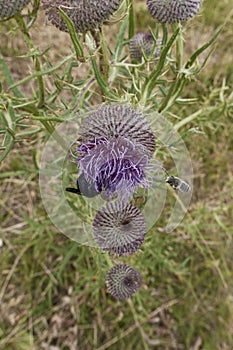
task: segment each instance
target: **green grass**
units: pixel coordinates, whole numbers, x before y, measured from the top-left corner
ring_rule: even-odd
[[[41,129],[22,135],[22,141],[16,144],[2,164],[0,176],[1,186],[0,207],[0,236],[5,244],[0,249],[1,278],[0,283],[0,349],[9,350],[77,350],[117,350],[121,349],[130,350],[154,349],[163,350],[233,350],[233,263],[232,259],[233,243],[233,230],[232,225],[233,209],[232,170],[233,142],[231,82],[232,76],[232,42],[231,17],[220,36],[216,49],[207,66],[196,79],[189,82],[182,97],[197,97],[198,101],[190,105],[173,106],[171,111],[182,120],[200,108],[204,111],[195,119],[180,129],[190,153],[194,169],[194,192],[189,211],[179,227],[168,235],[164,229],[174,201],[170,192],[162,215],[157,223],[147,234],[142,250],[131,257],[113,260],[129,263],[143,274],[143,286],[128,303],[114,300],[105,288],[105,276],[108,266],[104,255],[96,249],[80,245],[64,236],[53,226],[44,209],[41,201],[38,184],[38,166],[46,134],[39,123],[33,125]],[[216,28],[221,25],[231,11],[231,1],[222,2],[206,0],[200,18],[192,20],[186,34],[190,39],[202,31],[213,34]],[[139,29],[143,30],[143,18],[138,11],[137,16]],[[226,82],[226,89],[222,98],[223,78]],[[25,131],[29,128],[19,125],[17,131]],[[217,107],[212,111],[205,112],[204,107]],[[51,102],[52,110],[57,112],[57,105]],[[200,133],[188,131],[198,126]],[[8,95],[3,94],[5,107]]]

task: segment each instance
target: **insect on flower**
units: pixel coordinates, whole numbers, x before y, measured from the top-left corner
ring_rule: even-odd
[[[164,172],[166,173],[167,177],[165,181],[167,183],[174,189],[181,192],[189,192],[190,190],[190,185],[188,183],[181,179],[177,177],[170,175],[164,167],[161,167]]]
[[[78,195],[82,195],[89,198],[92,198],[98,195],[101,191],[100,187],[98,192],[95,186],[93,183],[89,183],[86,179],[83,173],[78,178],[76,182],[76,188],[68,187],[64,189],[68,192],[74,193]]]
[[[189,192],[190,190],[190,185],[183,180],[177,177],[173,176],[168,176],[166,180],[166,184],[167,183],[174,189],[181,192]]]

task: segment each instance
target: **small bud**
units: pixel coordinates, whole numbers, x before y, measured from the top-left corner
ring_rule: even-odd
[[[142,60],[143,54],[143,52],[146,56],[150,56],[153,52],[155,46],[155,42],[153,36],[149,33],[139,33],[135,35],[130,39],[130,54],[132,59],[139,62]],[[156,49],[154,57],[157,58],[159,57],[161,49],[161,41],[162,40],[158,39],[156,45]]]
[[[107,274],[106,279],[106,284],[109,291],[114,297],[123,300],[129,298],[141,287],[142,283],[142,277],[140,273],[136,270],[129,266],[125,264],[117,264],[110,269]]]

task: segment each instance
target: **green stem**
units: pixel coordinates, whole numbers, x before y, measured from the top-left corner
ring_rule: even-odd
[[[66,120],[62,118],[52,117],[36,116],[28,116],[29,119],[34,120],[38,120],[42,122],[42,121],[46,121],[53,122],[51,121],[58,122],[62,122],[66,121]]]
[[[103,75],[103,77],[106,83],[108,82],[109,72],[109,65],[107,51],[107,47],[105,39],[103,34],[100,30],[99,36],[100,36],[100,71]]]
[[[164,112],[169,106],[170,108],[171,102],[171,98],[173,94],[174,91],[176,91],[175,88],[177,84],[176,80],[175,80],[170,87],[167,94],[165,98],[163,99],[162,104],[158,109],[159,113]]]
[[[219,108],[213,107],[209,107],[206,109],[201,109],[192,114],[178,122],[178,123],[174,125],[174,129],[177,131],[184,126],[189,123],[196,119],[199,116],[203,114],[205,115],[209,114],[208,115],[212,112],[218,109]]]
[[[128,3],[129,11],[129,20],[128,35],[128,39],[131,39],[134,35],[135,30],[134,27],[135,29],[134,13],[133,0],[129,0],[129,5]]]
[[[142,92],[142,96],[145,96],[147,101],[149,99],[153,90],[156,85],[156,81],[162,72],[163,69],[166,63],[166,58],[169,51],[173,44],[176,39],[176,38],[179,33],[179,28],[177,28],[174,32],[169,40],[163,49],[161,53],[159,61],[156,66],[155,70],[153,71],[152,72],[146,80],[142,88],[143,94]]]
[[[30,51],[35,51],[35,49],[32,41],[29,34],[28,29],[25,23],[21,14],[17,14],[15,17],[17,23],[23,35],[24,40]],[[39,90],[39,95],[38,108],[40,108],[44,105],[45,95],[44,85],[43,81],[43,77],[40,75],[38,75],[37,78]],[[36,72],[41,72],[41,66],[39,58],[34,53],[32,57],[34,63]]]
[[[162,104],[159,108],[159,112],[163,112],[164,111],[172,105],[176,99],[177,95],[178,94],[173,95],[174,91],[178,92],[177,86],[179,82],[180,73],[181,73],[183,65],[183,55],[184,49],[183,44],[182,25],[179,23],[173,25],[173,29],[174,31],[179,30],[178,33],[176,43],[176,61],[177,69],[176,76],[174,81],[170,87],[166,96]]]
[[[103,254],[107,264],[109,268],[112,268],[113,266],[113,264],[108,253],[104,253],[106,254]]]
[[[6,63],[1,51],[0,52],[0,66],[2,70],[3,76],[4,74],[5,81],[8,87],[14,83],[14,81],[9,68],[7,64]],[[25,97],[24,96],[21,92],[21,91],[16,88],[12,89],[12,90],[15,96],[16,97],[20,99]]]
[[[180,72],[183,66],[183,53],[184,49],[183,44],[183,40],[182,25],[179,23],[178,23],[174,25],[174,31],[179,28],[179,32],[177,37],[176,46],[176,55],[177,69],[178,73]]]
[[[105,40],[103,35],[101,31],[96,32],[96,31],[92,30],[91,33],[94,39],[96,44],[96,48],[99,49],[99,70],[101,74],[104,81],[106,82],[108,81],[109,69],[109,65],[107,55],[107,48]]]
[[[44,87],[43,78],[42,76],[38,76],[37,78],[39,90],[39,100],[37,106],[39,108],[43,107],[45,102],[45,91]],[[35,68],[37,72],[39,72],[41,71],[41,67],[40,62],[38,57],[35,57]]]
[[[65,22],[67,26],[68,32],[69,30],[70,37],[74,46],[75,51],[77,60],[81,62],[85,62],[84,54],[83,51],[81,43],[79,41],[78,35],[77,35],[75,26],[67,14],[60,8],[58,8],[58,11],[62,18]]]
[[[50,135],[54,132],[54,128],[50,123],[50,122],[44,120],[40,120],[40,121],[49,133]]]
[[[72,56],[65,57],[59,64],[48,69],[43,71],[39,71],[34,73],[29,76],[28,76],[13,84],[8,88],[11,89],[15,88],[15,87],[27,82],[35,78],[42,77],[44,75],[48,75],[52,73],[58,69],[59,68],[73,56],[71,55]]]
[[[33,7],[33,9],[31,13],[30,11],[29,18],[29,22],[27,24],[27,28],[30,29],[33,25],[35,22],[37,18],[37,14],[40,6],[40,0],[34,0]]]

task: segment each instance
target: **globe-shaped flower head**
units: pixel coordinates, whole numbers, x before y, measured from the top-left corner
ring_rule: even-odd
[[[31,0],[0,0],[0,19],[7,18],[11,17],[20,12]]]
[[[52,24],[59,28],[62,31],[67,31],[67,27],[65,23],[57,10],[60,8],[66,13],[73,22],[77,32],[85,32],[89,30],[98,29],[118,8],[121,0],[63,0],[54,0],[56,1],[48,0],[42,0],[43,7],[45,10],[48,17]]]
[[[137,250],[138,250],[144,241],[146,233],[146,223],[144,218],[139,209],[128,203],[120,202],[109,202],[107,206],[98,211],[93,222],[94,235],[98,245],[101,248],[106,252],[115,254],[121,256],[133,254]]]
[[[107,274],[106,279],[106,284],[109,291],[113,296],[121,300],[129,298],[141,287],[142,283],[142,277],[140,273],[135,269],[125,264],[117,264],[110,269]]]
[[[153,17],[162,23],[175,23],[181,21],[185,21],[195,16],[198,12],[201,4],[201,0],[147,0],[147,4],[149,11]]]
[[[158,39],[156,45],[153,37],[150,33],[136,33],[130,40],[130,54],[132,59],[139,62],[142,60],[143,54],[143,52],[146,56],[150,56],[153,52],[155,46],[157,47],[156,48],[154,56],[156,58],[158,58],[160,53],[161,47],[161,41],[162,40]]]
[[[155,139],[149,124],[142,114],[131,108],[120,105],[111,105],[107,106],[99,107],[96,111],[85,118],[80,130],[78,139],[71,147],[70,151],[74,162],[76,162],[80,172],[84,175],[87,182],[95,184],[96,190],[108,196],[112,194],[125,196],[133,194],[138,186],[144,188],[148,187],[147,176],[147,169],[150,168],[150,160],[153,155],[155,148]]]

